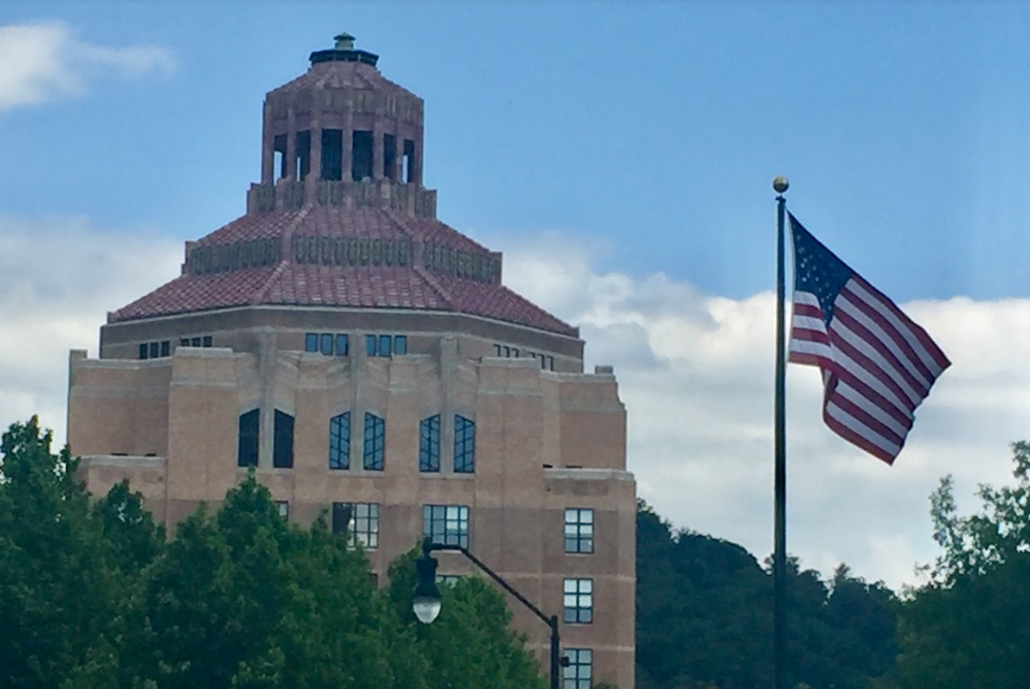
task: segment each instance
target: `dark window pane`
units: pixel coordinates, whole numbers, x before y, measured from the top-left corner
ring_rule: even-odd
[[[160,344],[160,357],[166,357],[170,355],[170,341],[162,341]]]
[[[347,334],[336,334],[336,342],[335,353],[339,356],[347,356],[349,353],[349,339]]]
[[[440,468],[440,414],[421,420],[420,425],[419,468],[420,472],[438,472]]]
[[[326,333],[321,335],[320,340],[320,353],[324,355],[332,355],[333,351],[334,338],[332,334]]]
[[[180,346],[189,346],[190,342],[189,338],[181,338],[180,341]]]
[[[200,347],[202,344],[202,338],[198,336],[199,337],[193,337],[191,340],[191,346],[196,347]]]
[[[567,508],[564,514],[565,551],[569,553],[593,553],[593,509]]]
[[[149,345],[149,358],[159,358],[160,347],[158,342],[150,342]]]
[[[306,333],[305,340],[305,352],[318,352],[318,333]]]
[[[329,456],[329,469],[344,470],[349,469],[349,454],[351,435],[350,413],[348,412],[333,417],[330,421]]]
[[[473,473],[475,469],[475,422],[456,414],[455,419],[454,452],[454,472],[459,473]]]
[[[390,356],[392,351],[391,340],[392,339],[390,335],[380,335],[378,343],[378,352],[379,356],[386,357]]]
[[[398,335],[394,337],[394,346],[393,350],[394,354],[401,355],[407,354],[407,340],[406,336],[402,335]]]
[[[212,347],[213,341],[212,336],[204,336],[202,342],[202,346],[205,347]]]
[[[341,535],[345,535],[348,531],[349,524],[351,520],[352,506],[350,503],[335,502],[332,505],[332,522],[331,526],[333,534]]]
[[[273,467],[278,468],[292,468],[294,459],[293,445],[294,441],[294,417],[279,410],[275,410],[274,417]]]
[[[238,466],[243,467],[258,466],[259,438],[259,410],[255,409],[239,416],[238,441]]]
[[[148,358],[148,346],[145,342],[139,345],[138,351],[139,359],[143,360]]]
[[[367,356],[371,357],[376,356],[377,351],[376,347],[377,343],[377,339],[375,335],[371,334],[367,334],[365,340],[366,338],[366,352]]]
[[[423,505],[423,537],[429,537],[435,543],[468,546],[469,516],[469,507],[462,505]]]
[[[380,471],[384,470],[384,449],[385,423],[383,419],[367,412],[365,416],[364,439],[363,466],[365,470]]]

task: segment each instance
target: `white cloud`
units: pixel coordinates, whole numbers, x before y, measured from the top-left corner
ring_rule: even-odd
[[[593,271],[594,255],[555,235],[542,253],[539,242],[505,246],[505,240],[487,242],[505,249],[505,281],[509,286],[580,327],[587,344],[587,371],[595,364],[613,364],[629,414],[629,460],[642,496],[675,524],[739,542],[762,560],[772,544],[772,467],[773,295],[766,293],[739,300],[701,295],[690,285],[659,274],[640,278]],[[920,410],[908,445],[892,468],[860,452],[827,430],[820,420],[820,378],[813,368],[792,366],[788,373],[789,497],[789,548],[805,564],[828,574],[839,561],[847,562],[856,574],[893,585],[915,581],[914,565],[934,558],[927,499],[942,474],[954,472],[962,509],[974,508],[973,491],[978,482],[1003,483],[1010,479],[1008,442],[1030,436],[1030,299],[983,303],[957,298],[904,305],[907,311],[927,328],[954,362]],[[79,219],[29,221],[0,217],[0,429],[37,411],[61,443],[64,437],[68,349],[85,347],[95,357],[98,331],[107,310],[120,307],[176,275],[182,258],[182,242],[135,231],[101,229]]]
[[[79,40],[67,25],[59,22],[43,22],[0,26],[0,101],[0,112],[22,106],[38,105],[59,99],[83,95],[92,81],[109,74],[125,77],[137,77],[153,71],[171,72],[176,65],[168,49],[155,46],[139,45],[117,48],[92,44]]]
[[[77,217],[33,222],[0,216],[0,426],[4,431],[13,421],[22,421],[37,412],[43,425],[55,429],[55,441],[63,445],[65,434],[68,362],[69,349],[86,349],[96,357],[99,327],[106,320],[106,311],[121,307],[176,275],[182,258],[182,243],[127,229],[119,231],[102,230]]]
[[[772,550],[772,463],[774,299],[770,292],[738,300],[700,294],[690,285],[659,274],[636,278],[616,273],[598,274],[592,269],[590,255],[569,242],[556,242],[540,253],[541,241],[512,243],[499,236],[488,243],[504,250],[506,284],[580,328],[587,345],[587,371],[595,364],[613,364],[629,414],[628,462],[638,478],[638,493],[675,524],[737,541],[761,559]],[[930,534],[928,497],[942,475],[953,472],[962,509],[976,508],[972,494],[978,482],[1004,483],[1011,479],[1008,442],[1030,436],[1030,299],[986,303],[957,298],[908,304],[903,307],[933,335],[954,362],[921,408],[907,447],[892,468],[848,445],[823,426],[820,414],[821,380],[815,368],[790,366],[788,373],[788,548],[807,565],[828,573],[842,560],[857,574],[895,586],[916,581],[915,563],[931,561],[936,552]]]

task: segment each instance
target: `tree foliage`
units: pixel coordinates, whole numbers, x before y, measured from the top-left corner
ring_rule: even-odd
[[[637,684],[642,689],[667,689],[692,688],[747,689],[771,686],[773,671],[772,642],[772,573],[738,544],[688,531],[676,532],[644,503],[640,503],[637,526]],[[881,584],[868,584],[841,565],[830,582],[823,582],[816,571],[801,569],[796,559],[788,558],[788,645],[790,686],[845,689],[864,687],[892,667],[895,654],[894,633],[898,604],[893,594]]]
[[[37,419],[14,425],[3,436],[0,466],[0,687],[73,689],[435,689],[488,686],[498,689],[542,689],[545,683],[523,640],[510,629],[510,617],[500,593],[476,577],[445,590],[443,611],[434,626],[419,626],[411,612],[413,554],[394,565],[390,587],[379,592],[373,582],[367,559],[329,531],[323,518],[306,530],[290,524],[279,515],[270,494],[252,475],[231,491],[215,515],[202,508],[179,525],[175,539],[169,542],[125,482],[114,487],[105,497],[93,500],[74,478],[75,461],[66,452],[51,453],[51,433],[40,431]]]
[[[941,554],[930,570],[930,582],[912,593],[902,612],[899,636],[901,650],[896,671],[902,687],[934,687],[939,689],[1024,686],[1030,673],[1030,661],[1026,652],[1030,637],[1030,514],[1030,445],[1026,441],[1012,444],[1015,485],[999,488],[983,485],[977,493],[982,504],[979,512],[965,517],[958,514],[952,477],[944,477],[931,499],[931,514]]]

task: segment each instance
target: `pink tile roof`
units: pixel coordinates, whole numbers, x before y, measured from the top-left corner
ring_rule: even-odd
[[[283,249],[278,265],[202,275],[187,273],[109,315],[109,323],[248,305],[294,305],[357,308],[391,308],[459,312],[578,337],[579,331],[499,283],[487,283],[430,271],[421,265],[421,247],[426,241],[472,254],[485,254],[489,250],[440,221],[410,216],[393,210],[373,208],[344,209],[308,206],[298,210],[248,213],[197,241],[197,246],[219,245],[260,238],[281,238]],[[292,236],[313,236],[408,239],[413,245],[413,266],[362,266],[297,264],[286,249]]]

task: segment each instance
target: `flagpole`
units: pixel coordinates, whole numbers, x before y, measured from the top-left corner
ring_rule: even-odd
[[[785,420],[785,374],[786,370],[784,313],[785,309],[785,199],[783,195],[790,186],[786,177],[776,177],[773,181],[773,187],[777,194],[777,264],[776,343],[774,442],[775,451],[774,506],[774,551],[773,572],[774,596],[774,689],[787,689],[785,676],[786,664],[786,473]]]

